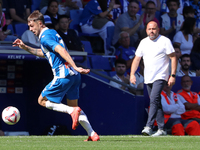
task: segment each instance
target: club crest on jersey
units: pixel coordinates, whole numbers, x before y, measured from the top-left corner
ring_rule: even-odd
[[[178,22],[179,26],[181,23],[180,19]]]

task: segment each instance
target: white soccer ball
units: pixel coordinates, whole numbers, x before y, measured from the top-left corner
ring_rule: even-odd
[[[15,107],[11,106],[7,107],[2,111],[2,118],[5,123],[9,125],[13,125],[17,123],[18,122],[20,118],[20,114],[19,110]]]

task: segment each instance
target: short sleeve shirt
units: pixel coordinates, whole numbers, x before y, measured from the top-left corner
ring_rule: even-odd
[[[113,45],[116,44],[119,38],[119,35],[122,30],[121,29],[125,27],[130,28],[132,28],[139,22],[140,16],[139,14],[136,14],[136,20],[134,20],[129,16],[128,12],[123,13],[125,14],[120,15],[118,19],[117,20],[115,27],[114,35],[112,43]],[[130,36],[134,39],[135,43],[139,37],[138,33],[139,33],[140,30],[144,29],[144,25],[142,23],[137,30],[136,33],[135,33],[132,35]]]
[[[191,34],[188,35],[188,41],[186,40],[182,32],[183,31],[180,31],[176,33],[173,39],[173,43],[174,42],[180,43],[180,48],[182,56],[184,54],[190,54],[191,52],[191,50],[193,46],[193,38]]]
[[[150,38],[148,37],[144,38],[140,43],[137,49],[135,54],[139,57],[143,57],[144,63],[144,82],[145,84],[152,83],[155,81],[160,79],[163,80],[167,81],[169,76],[169,57],[168,55],[174,52],[174,49],[172,45],[170,40],[168,38],[161,35],[160,35],[154,40],[150,40]]]

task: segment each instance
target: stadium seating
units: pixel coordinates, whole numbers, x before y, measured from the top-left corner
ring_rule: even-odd
[[[39,8],[41,0],[32,0],[31,8],[31,12],[33,12],[35,10],[39,10]]]
[[[14,33],[18,35],[19,39],[25,31],[28,30],[28,25],[23,23],[17,23],[13,25],[14,29],[13,27],[14,31]]]
[[[90,42],[91,41],[80,41],[83,43],[85,52],[89,53],[87,54],[90,55],[94,55]]]
[[[110,55],[114,55],[116,50],[114,46],[112,46],[112,38],[113,40],[115,26],[109,26],[111,27],[107,27],[107,32],[106,45],[107,49],[113,53]]]
[[[9,24],[7,27],[8,30],[11,30],[11,33],[14,34],[14,29],[12,24]]]
[[[91,62],[91,68],[94,69],[107,71],[111,71],[113,66],[113,58],[108,57],[104,56],[106,57],[98,55],[93,55],[95,56],[89,57],[89,58]]]

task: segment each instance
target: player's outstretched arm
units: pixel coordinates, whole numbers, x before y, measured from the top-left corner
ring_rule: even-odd
[[[77,67],[73,60],[69,54],[66,50],[66,49],[61,46],[62,45],[58,45],[55,47],[55,51],[60,54],[60,56],[68,62],[74,69],[82,74],[86,74],[90,72],[90,69],[85,69],[81,67]]]
[[[37,56],[45,58],[43,57],[45,57],[41,49],[38,49],[30,47],[26,45],[21,41],[23,40],[17,39],[13,42],[13,47],[19,46],[18,47],[22,49],[23,49],[32,54]]]

